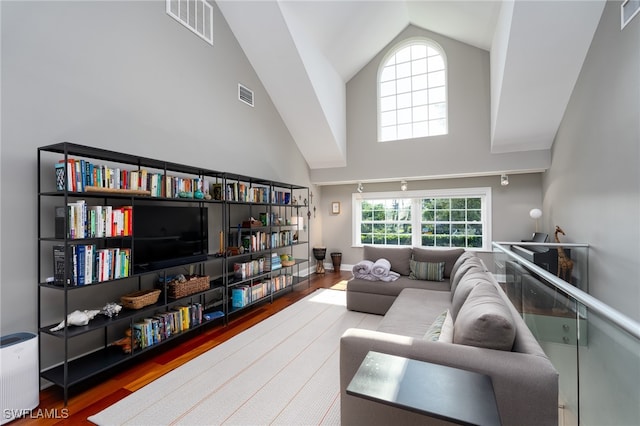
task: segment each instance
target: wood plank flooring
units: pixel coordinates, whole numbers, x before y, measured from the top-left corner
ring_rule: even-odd
[[[205,327],[173,342],[168,343],[102,375],[70,388],[68,404],[65,408],[62,388],[52,386],[40,392],[40,406],[29,415],[13,421],[10,426],[39,425],[93,425],[86,418],[104,409],[168,372],[216,346],[301,299],[310,293],[320,288],[328,288],[343,280],[348,280],[352,273],[343,271],[338,273],[328,271],[323,275],[310,275],[309,286],[303,285],[269,303],[258,305],[232,317],[228,325]]]

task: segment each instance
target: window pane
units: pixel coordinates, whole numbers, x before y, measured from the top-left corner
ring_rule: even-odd
[[[406,63],[400,64],[396,66],[396,70],[397,76],[398,79],[407,77],[411,75],[411,64],[412,63],[408,62]]]
[[[430,104],[429,106],[429,110],[428,114],[430,119],[440,119],[446,117],[446,104],[442,103],[437,103],[439,104]]]
[[[399,64],[404,62],[408,62],[410,59],[410,55],[411,47],[409,46],[404,48],[397,53],[396,52],[395,59],[396,63]]]
[[[452,210],[451,213],[451,221],[456,222],[464,222],[466,219],[466,215],[464,210],[460,211],[461,210]]]
[[[398,109],[411,107],[412,94],[410,93],[404,93],[406,94],[397,95],[397,107]]]
[[[425,74],[427,73],[427,63],[426,59],[419,59],[421,60],[416,60],[412,61],[411,66],[411,71],[412,75]]]
[[[427,55],[431,57],[431,56],[440,55],[440,52],[437,50],[429,46],[427,48]]]
[[[384,82],[380,84],[380,96],[383,97],[393,95],[396,93],[396,82],[395,80],[387,82]]]
[[[412,137],[412,124],[403,124],[397,126],[397,138],[400,139],[408,139]]]
[[[425,122],[414,122],[413,125],[413,136],[414,138],[423,137],[429,136],[429,129],[428,122],[424,121]]]
[[[453,224],[452,223],[451,228],[452,235],[462,235],[462,236],[466,235],[466,225],[464,224]]]
[[[436,236],[436,246],[439,247],[451,247],[450,236],[448,235],[444,236]]]
[[[418,91],[414,91],[412,94],[412,101],[414,106],[425,105],[427,104],[427,90],[422,90]]]
[[[397,111],[397,119],[399,124],[410,123],[412,120],[411,113],[411,109],[409,108],[405,108],[407,109],[402,109]]]
[[[361,226],[361,233],[363,234],[372,232],[372,224],[370,223],[362,223]]]
[[[479,198],[468,198],[467,201],[467,207],[470,209],[481,209],[481,199]]]
[[[414,107],[413,110],[413,119],[414,121],[421,120],[425,121],[425,127],[426,125],[426,121],[429,117],[429,111],[430,107],[429,107],[425,106]]]
[[[472,222],[482,221],[481,220],[481,211],[477,210],[469,210],[467,213],[467,221]]]
[[[412,59],[426,58],[427,54],[427,46],[423,44],[415,44],[411,46],[411,55]]]
[[[435,244],[435,237],[432,235],[423,235],[422,238],[422,246],[427,247],[433,247]]]
[[[439,135],[443,135],[447,133],[446,130],[446,120],[444,119],[440,119],[438,120],[434,120],[429,122],[429,132],[431,136]]]
[[[448,198],[439,198],[435,199],[435,208],[438,209],[449,209],[450,207],[450,199]]]
[[[433,56],[428,58],[428,65],[427,65],[429,72],[441,70],[445,69],[444,68],[444,61],[441,55],[437,55],[439,56]]]
[[[466,199],[464,198],[452,198],[451,201],[451,208],[454,209],[465,209],[466,207]]]
[[[397,134],[395,125],[390,127],[382,127],[380,133],[380,140],[383,141],[387,141],[396,140],[397,138]]]
[[[450,221],[450,210],[437,210],[436,213],[436,221]]]
[[[410,92],[411,90],[411,79],[409,76],[408,78],[404,78],[402,79],[396,80],[397,86],[397,93],[403,93]]]
[[[446,92],[444,87],[439,87],[435,88],[429,89],[429,94],[428,99],[429,97],[429,102],[432,103],[444,102],[446,97]]]
[[[380,100],[380,109],[382,112],[386,111],[395,110],[396,108],[396,96],[388,96],[386,97],[382,97]]]
[[[432,210],[423,210],[422,215],[422,220],[425,221],[431,221],[435,220],[435,212]]]
[[[381,115],[381,125],[386,127],[387,126],[395,125],[396,123],[396,112],[395,110],[387,112],[383,112]]]
[[[372,234],[362,234],[361,237],[361,243],[364,244],[372,244],[373,242]]]
[[[427,88],[427,74],[421,74],[423,75],[414,76],[412,79],[412,86],[414,90],[422,90]]]
[[[445,82],[445,75],[444,71],[439,71],[435,72],[430,72],[428,75],[428,83],[429,87],[431,87],[444,86]]]
[[[395,79],[396,77],[396,73],[395,66],[387,66],[385,67],[384,67],[380,77],[380,81],[383,82]]]

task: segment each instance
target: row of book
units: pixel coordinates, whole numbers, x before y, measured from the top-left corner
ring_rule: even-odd
[[[241,279],[245,279],[265,272],[265,258],[260,258],[248,262],[234,263],[234,278]]]
[[[293,244],[294,240],[294,235],[295,233],[290,230],[284,230],[282,231],[275,231],[271,232],[255,231],[248,235],[242,235],[242,233],[238,234],[240,241],[237,243],[243,247],[245,251],[257,251],[266,250],[272,248],[277,248]]]
[[[152,317],[143,319],[134,323],[132,329],[133,340],[135,349],[142,349],[159,343],[174,335],[178,334],[202,323],[203,319],[203,308],[201,303],[195,303],[187,306],[178,306],[171,310],[165,312],[159,313]]]
[[[285,205],[290,203],[291,199],[291,193],[286,191],[281,191],[271,190],[271,188],[266,186],[253,186],[240,182],[231,182],[226,184],[225,199],[231,201],[272,204],[280,204]]]
[[[293,284],[293,275],[279,275],[271,279],[254,283],[250,285],[239,285],[233,288],[231,292],[232,308],[241,308],[246,306],[272,294]]]
[[[145,169],[130,170],[95,164],[87,160],[69,158],[65,165],[64,159],[55,164],[56,187],[58,191],[68,190],[74,192],[87,192],[89,187],[94,188],[119,190],[124,189],[146,191],[153,197],[176,198],[199,191],[206,194],[210,189],[210,182],[206,179],[175,176],[162,173],[149,171]]]
[[[54,270],[54,285],[64,285],[66,262],[66,269],[67,285],[74,286],[80,286],[127,277],[131,275],[131,248],[109,248],[99,249],[94,245],[72,245],[66,246],[66,254],[64,245],[57,245],[53,247]]]
[[[85,200],[78,200],[70,203],[66,206],[66,214],[64,206],[56,207],[55,217],[56,215],[55,234],[56,238],[64,238],[64,231],[65,217],[67,221],[67,238],[74,239],[131,236],[133,224],[133,206],[88,206]]]

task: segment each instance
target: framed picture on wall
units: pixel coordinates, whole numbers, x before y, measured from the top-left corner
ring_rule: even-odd
[[[334,201],[333,203],[332,201],[331,210],[332,214],[340,214],[340,202]]]

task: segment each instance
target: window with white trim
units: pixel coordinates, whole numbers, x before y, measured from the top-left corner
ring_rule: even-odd
[[[474,250],[490,251],[491,233],[491,187],[428,191],[384,192],[376,193],[356,193],[352,194],[353,210],[353,246],[374,245],[397,246],[438,247],[457,247]]]
[[[405,139],[448,134],[447,79],[445,51],[436,43],[426,38],[413,38],[404,42],[389,53],[381,63],[378,73],[378,141],[382,142]]]

